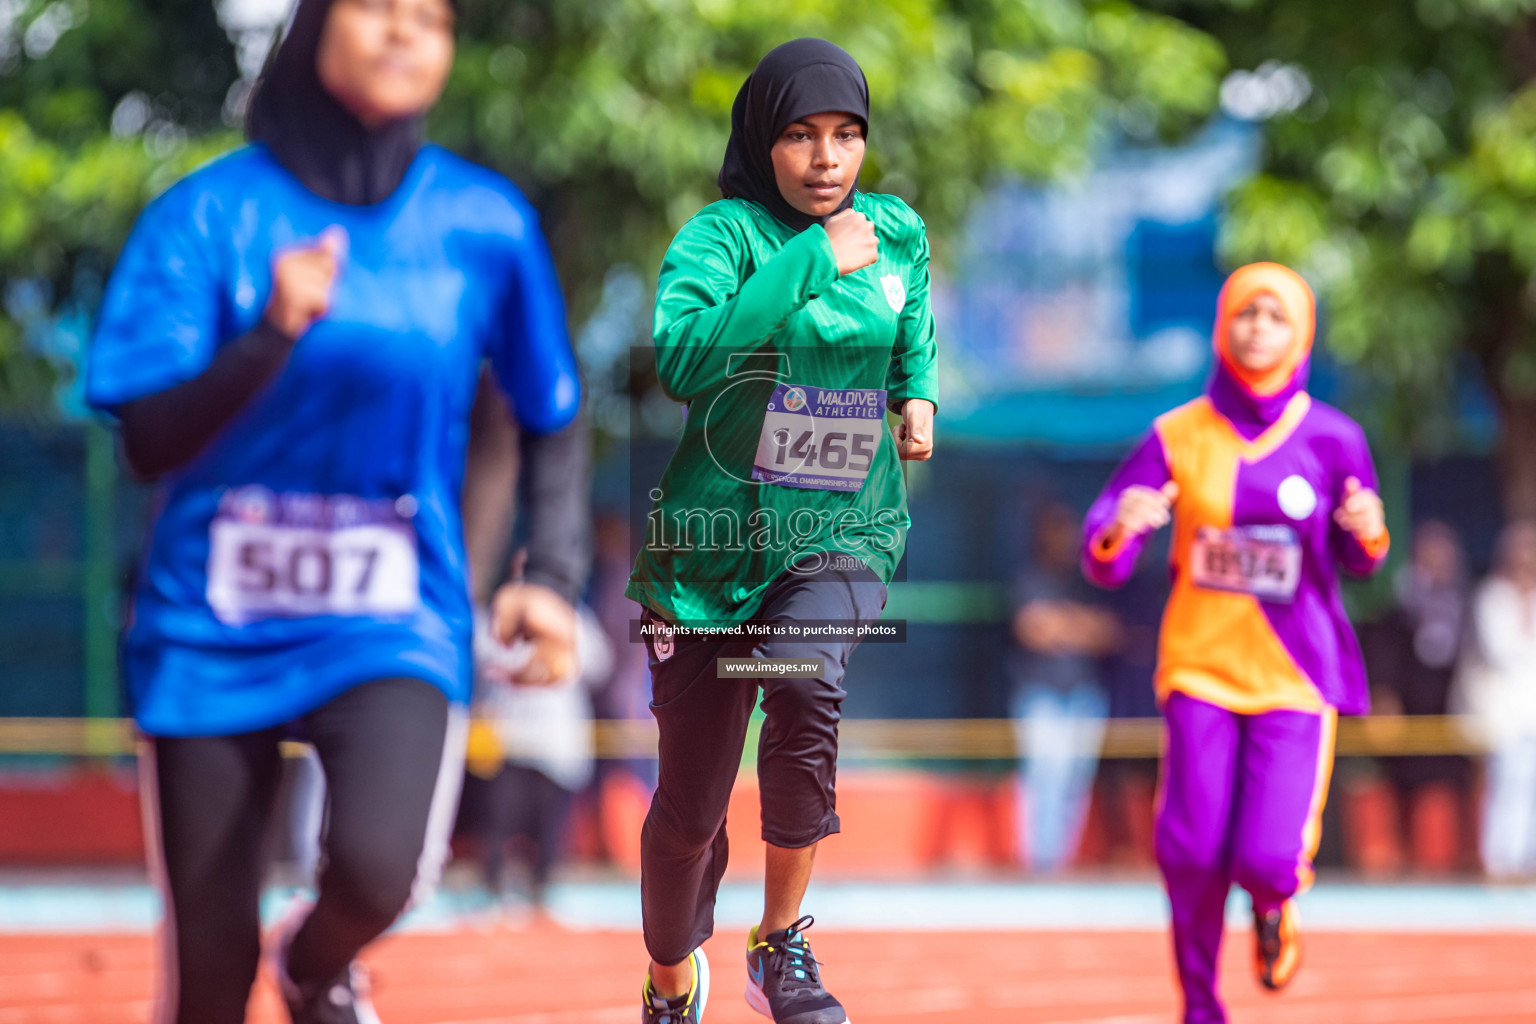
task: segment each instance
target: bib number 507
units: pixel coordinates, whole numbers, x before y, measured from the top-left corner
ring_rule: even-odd
[[[386,615],[410,613],[419,605],[418,568],[414,536],[408,528],[382,525],[361,526],[331,531],[216,519],[211,528],[207,600],[220,620],[237,624],[264,617],[319,615]]]

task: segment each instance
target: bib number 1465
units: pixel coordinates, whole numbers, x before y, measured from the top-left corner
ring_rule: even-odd
[[[880,437],[877,428],[860,432],[828,431],[818,438],[814,429],[803,429],[796,438],[792,430],[780,427],[773,435],[776,446],[774,466],[780,468],[790,464],[812,469],[819,467],[826,470],[849,469],[866,473],[871,465]]]
[[[883,437],[886,393],[883,389],[839,389],[802,385],[778,384],[770,398],[762,422],[752,475],[755,480],[786,487],[854,492],[860,490],[873,465]]]

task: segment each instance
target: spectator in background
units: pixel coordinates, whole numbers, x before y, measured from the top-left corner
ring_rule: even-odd
[[[561,853],[575,795],[592,781],[594,760],[592,691],[607,684],[613,669],[612,647],[586,604],[577,605],[573,666],[554,684],[543,688],[513,685],[534,651],[526,644],[502,645],[488,629],[491,617],[485,604],[503,580],[523,580],[531,552],[514,544],[521,514],[524,534],[540,532],[538,495],[550,480],[529,479],[522,503],[516,485],[532,439],[519,425],[495,388],[492,375],[483,371],[470,419],[471,428],[461,502],[470,587],[476,605],[473,649],[476,686],[461,826],[479,837],[484,880],[493,895],[509,894],[524,889],[508,876],[506,852],[513,842],[528,879],[524,894],[536,910],[543,908],[545,889]],[[586,507],[588,465],[584,458],[568,460],[563,471],[576,481],[582,503],[559,512],[569,525],[565,557],[585,577],[591,552],[591,526]],[[585,453],[585,423],[575,425]]]
[[[1013,714],[1023,755],[1019,811],[1020,845],[1026,865],[1033,871],[1051,872],[1067,866],[1076,851],[1087,808],[1087,799],[1095,773],[1108,702],[1097,663],[1121,646],[1121,630],[1117,618],[1103,606],[1101,597],[1085,583],[1077,568],[1079,517],[1061,505],[1046,505],[1035,517],[1032,563],[1015,585],[1012,633],[1018,646],[1013,667]]]
[[[616,721],[642,721],[648,729],[653,720],[650,711],[650,680],[645,644],[631,639],[631,623],[638,621],[642,608],[623,593],[635,556],[628,525],[621,512],[611,510],[596,517],[593,569],[588,601],[614,653],[614,668],[606,685],[593,696],[598,719]],[[646,807],[656,782],[657,764],[652,756],[608,760],[599,771],[608,777],[621,772],[631,777],[644,790]]]
[[[1472,641],[1456,677],[1456,708],[1469,716],[1474,728],[1489,748],[1482,834],[1482,857],[1489,876],[1506,881],[1536,875],[1536,520],[1510,523],[1499,539],[1494,573],[1477,589],[1472,608]]]
[[[1395,608],[1373,632],[1373,704],[1378,715],[1438,716],[1447,714],[1454,673],[1461,649],[1469,595],[1462,546],[1454,530],[1444,522],[1430,520],[1416,529],[1409,563],[1394,578]],[[1387,758],[1383,766],[1395,796],[1400,831],[1407,848],[1413,850],[1414,825],[1425,797],[1436,787],[1452,788],[1463,827],[1471,820],[1470,762],[1461,755],[1413,755]]]
[[[629,748],[625,737],[640,733],[649,734],[655,724],[650,709],[651,681],[645,644],[632,639],[631,627],[638,624],[642,608],[624,594],[636,553],[623,508],[608,505],[595,514],[593,567],[588,600],[613,652],[614,665],[606,683],[592,694],[595,717],[608,725],[609,742]],[[654,756],[613,756],[618,752],[610,748],[598,762],[591,800],[580,801],[577,811],[597,840],[596,856],[604,863],[637,872],[641,866],[639,836],[656,787],[658,762]]]
[[[1104,666],[1109,720],[1155,720],[1160,717],[1154,681],[1158,649],[1158,631],[1169,590],[1163,559],[1146,559],[1122,589],[1099,593],[1119,622],[1121,637],[1117,650]],[[1158,760],[1154,748],[1144,757],[1116,756],[1100,762],[1096,795],[1102,814],[1105,861],[1115,868],[1154,867],[1153,837],[1155,792],[1158,778]]]
[[[492,636],[486,616],[477,616],[475,643],[477,682],[476,714],[488,721],[504,761],[496,773],[488,776],[481,821],[485,882],[494,894],[518,890],[505,873],[508,841],[520,841],[519,860],[527,867],[527,897],[535,909],[543,909],[547,884],[559,858],[574,797],[592,781],[595,760],[591,692],[606,684],[614,666],[613,652],[599,622],[585,605],[578,606],[574,673],[552,686],[536,687],[514,685],[518,672],[533,652],[528,645],[503,646]]]

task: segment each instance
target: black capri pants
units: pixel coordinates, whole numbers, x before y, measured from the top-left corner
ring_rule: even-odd
[[[293,937],[286,958],[290,977],[303,987],[326,985],[339,978],[359,951],[436,883],[444,863],[462,776],[465,718],[438,688],[417,679],[395,678],[366,683],[346,692],[295,722],[301,735],[315,746],[326,776],[328,800],[317,901]],[[291,731],[280,726],[241,735],[179,738],[148,737],[141,763],[142,792],[151,868],[166,900],[163,980],[155,1024],[241,1024],[260,959],[259,899],[265,868],[266,835],[281,774],[280,743]]]
[[[803,848],[839,830],[834,788],[843,677],[857,639],[815,638],[807,641],[676,638],[658,654],[655,638],[646,639],[653,682],[652,710],[660,729],[658,785],[642,831],[642,904],[645,940],[651,957],[660,964],[679,963],[713,934],[715,897],[728,860],[726,814],[759,686],[765,718],[759,741],[758,765],[764,842],[784,848]],[[754,622],[775,623],[835,620],[863,625],[876,622],[886,602],[886,586],[875,572],[853,556],[833,553],[823,567],[811,572],[786,571],[769,586]],[[820,659],[824,670],[813,679],[766,674],[756,677],[717,679],[716,660],[723,657]],[[643,616],[651,624],[662,621],[648,609]]]

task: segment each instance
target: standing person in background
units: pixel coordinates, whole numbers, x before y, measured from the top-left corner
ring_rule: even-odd
[[[1516,880],[1536,876],[1536,521],[1516,521],[1505,528],[1498,541],[1494,573],[1476,590],[1471,615],[1471,643],[1456,678],[1456,710],[1469,716],[1481,739],[1489,745],[1481,843],[1485,870],[1496,880]]]
[[[590,690],[605,683],[612,661],[611,649],[584,606],[578,606],[572,670],[564,677],[539,688],[519,685],[519,677],[532,652],[528,644],[502,645],[493,634],[487,606],[498,585],[524,580],[531,553],[523,546],[507,554],[518,534],[525,532],[540,500],[518,501],[518,469],[528,459],[520,450],[532,439],[510,414],[491,373],[483,371],[473,409],[462,501],[466,557],[476,609],[473,648],[476,677],[474,715],[470,731],[471,773],[478,781],[465,800],[465,814],[479,823],[485,883],[494,897],[517,893],[538,913],[544,910],[548,882],[560,856],[574,795],[590,783],[594,760]],[[588,477],[584,458],[574,458],[562,468],[565,478],[575,484],[559,490],[568,501],[560,516],[570,532],[565,552],[573,577],[585,578],[590,547],[587,508]],[[520,842],[518,861],[527,868],[527,888],[518,892],[506,870],[508,840]],[[579,419],[569,428],[580,442],[574,455],[586,455],[586,423]]]
[[[1273,991],[1287,985],[1300,965],[1300,935],[1293,898],[1310,883],[1332,763],[1336,714],[1367,712],[1369,696],[1359,647],[1344,610],[1337,570],[1368,576],[1382,566],[1390,545],[1370,451],[1360,427],[1339,411],[1312,400],[1305,389],[1315,326],[1314,296],[1302,277],[1281,265],[1260,263],[1235,270],[1220,292],[1213,340],[1217,363],[1205,396],[1164,415],[1112,478],[1085,521],[1082,558],[1085,574],[1100,585],[1118,587],[1128,579],[1149,533],[1173,522],[1170,595],[1162,626],[1156,684],[1165,715],[1167,741],[1154,845],[1170,899],[1185,1024],[1223,1024],[1228,1018],[1215,986],[1227,897],[1234,881],[1252,897],[1255,928],[1254,965],[1259,982]]]
[[[578,606],[573,672],[550,685],[537,687],[518,685],[519,672],[532,652],[526,644],[503,646],[491,635],[487,619],[477,616],[475,643],[477,675],[476,711],[484,716],[502,754],[502,763],[483,788],[484,878],[493,895],[505,895],[515,890],[506,872],[506,846],[510,839],[524,842],[518,859],[527,869],[527,899],[537,913],[545,909],[548,883],[561,855],[573,800],[593,779],[595,756],[591,692],[605,683],[613,668],[613,652],[598,622],[586,605]]]
[[[1110,595],[1109,609],[1119,621],[1120,645],[1104,669],[1110,721],[1146,721],[1160,717],[1154,679],[1157,665],[1158,634],[1168,590],[1166,571],[1154,565],[1140,565],[1125,586]],[[1155,751],[1148,756],[1132,757],[1118,756],[1101,760],[1094,794],[1102,809],[1107,862],[1113,867],[1139,869],[1154,866],[1153,843],[1154,810],[1158,776],[1158,761]]]
[[[651,684],[646,645],[632,642],[631,625],[641,614],[641,608],[624,593],[636,554],[628,522],[622,512],[610,508],[596,516],[592,583],[588,594],[591,607],[613,649],[614,665],[606,683],[593,694],[595,716],[612,737],[629,734],[631,724],[648,728],[653,721],[650,710]],[[609,755],[597,761],[595,799],[589,805],[599,843],[599,856],[606,862],[627,868],[638,867],[641,824],[656,787],[657,759],[637,753],[622,757]]]
[[[1426,520],[1415,529],[1410,560],[1393,579],[1395,605],[1385,620],[1369,631],[1375,713],[1386,715],[1442,716],[1448,713],[1454,672],[1460,656],[1468,607],[1468,586],[1461,544],[1454,530],[1444,522]],[[1384,770],[1392,786],[1397,805],[1400,834],[1410,850],[1422,799],[1432,786],[1449,786],[1455,793],[1458,811],[1465,819],[1471,804],[1470,762],[1461,755],[1410,755],[1385,758]]]
[[[818,842],[841,829],[834,802],[837,741],[845,672],[861,629],[878,621],[910,522],[900,459],[925,460],[932,454],[937,371],[925,225],[901,199],[856,189],[870,126],[869,89],[852,56],[826,40],[798,39],[765,54],[738,92],[719,182],[723,197],[688,220],[672,242],[661,269],[653,321],[658,373],[667,396],[689,405],[681,437],[659,485],[627,593],[643,606],[660,749],[658,787],[642,832],[642,916],[650,966],[642,991],[645,1024],[696,1024],[705,1010],[709,975],[702,945],[713,933],[715,897],[728,857],[726,815],[753,709],[761,690],[764,715],[758,759],[766,867],[764,915],[747,935],[748,1003],[779,1024],[844,1024],[845,1008],[826,988],[804,932],[813,919],[800,913]],[[676,635],[671,627],[756,625],[782,629],[830,620],[850,631],[843,635],[714,638]],[[721,659],[740,658],[741,676],[721,675]],[[814,667],[789,676],[783,658]],[[888,431],[887,410],[902,420]]]
[[[1120,623],[1077,570],[1079,518],[1065,506],[1048,503],[1035,515],[1032,563],[1015,584],[1012,629],[1017,646],[1012,667],[1014,685],[1012,709],[1023,757],[1018,819],[1019,848],[1032,871],[1055,872],[1068,866],[1079,845],[1109,702],[1101,677],[1101,661],[1119,649]]]
[[[124,647],[124,671],[144,745],[141,769],[150,864],[166,898],[160,1024],[240,1024],[258,967],[263,845],[285,736],[310,740],[325,772],[329,800],[318,900],[283,923],[268,950],[294,1024],[366,1024],[377,1021],[354,958],[435,882],[443,864],[463,767],[465,707],[471,686],[471,611],[459,507],[469,415],[482,362],[488,358],[528,437],[524,470],[532,503],[529,579],[497,594],[494,626],[501,640],[527,639],[534,649],[521,681],[545,683],[568,673],[574,631],[571,508],[585,498],[567,466],[579,462],[578,383],[558,284],[533,210],[507,179],[421,141],[421,120],[441,93],[453,58],[456,9],[448,0],[302,0],[250,104],[247,145],[184,178],[143,211],[105,293],[86,376],[89,400],[120,418],[124,455],[133,471],[160,484]]]

